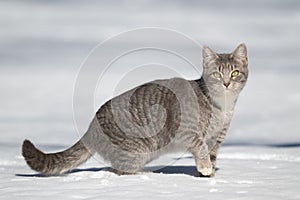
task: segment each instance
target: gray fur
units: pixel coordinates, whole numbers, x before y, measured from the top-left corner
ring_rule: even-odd
[[[23,155],[28,164],[32,169],[47,175],[59,174],[67,172],[87,160],[92,154],[97,153],[104,159],[109,162],[116,173],[121,174],[133,174],[142,169],[146,164],[164,153],[187,150],[193,154],[199,174],[203,176],[214,176],[218,149],[224,139],[230,124],[235,104],[239,94],[246,82],[248,75],[248,66],[246,45],[240,44],[232,54],[217,54],[207,46],[203,47],[203,76],[197,80],[188,80],[177,78],[155,81],[141,85],[108,101],[98,110],[87,131],[80,141],[65,151],[51,154],[46,154],[36,149],[30,141],[25,140],[23,146]],[[231,76],[234,71],[236,76]]]

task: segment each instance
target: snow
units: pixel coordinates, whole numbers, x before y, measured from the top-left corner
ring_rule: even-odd
[[[215,178],[198,178],[193,159],[190,155],[180,155],[172,154],[164,156],[164,160],[170,160],[170,165],[150,173],[152,169],[151,165],[146,167],[143,172],[138,173],[137,175],[119,176],[109,172],[105,166],[99,164],[96,159],[92,159],[69,174],[63,176],[49,177],[43,177],[31,171],[25,164],[22,157],[18,155],[20,149],[15,145],[1,145],[1,151],[9,152],[5,161],[1,160],[0,164],[1,180],[1,198],[6,199],[53,199],[53,197],[67,199],[116,199],[122,197],[122,199],[152,199],[171,198],[180,199],[184,198],[193,199],[224,199],[262,199],[299,199],[299,179],[300,167],[299,169],[300,160],[299,147],[286,148],[266,147],[250,147],[224,146],[219,155],[218,166],[218,170]],[[44,149],[50,151],[54,149],[41,146]]]
[[[124,1],[117,6],[108,1],[89,1],[85,4],[77,0],[71,4],[66,1],[56,1],[48,2],[31,0],[25,3],[21,1],[0,2],[0,24],[2,28],[0,34],[0,195],[0,199],[120,199],[159,199],[163,198],[178,199],[300,199],[299,187],[300,183],[300,136],[299,132],[300,112],[299,68],[300,38],[300,3],[293,1],[228,1],[224,2],[206,1],[162,1]],[[126,176],[118,176],[108,171],[107,166],[93,158],[70,173],[62,176],[44,177],[29,169],[21,155],[21,143],[26,138],[32,140],[42,151],[53,152],[65,149],[78,140],[82,132],[77,133],[73,118],[72,94],[80,65],[93,47],[106,39],[123,31],[144,26],[153,26],[177,30],[193,38],[201,45],[206,44],[220,52],[228,52],[241,42],[246,42],[249,52],[249,64],[250,72],[249,81],[240,96],[227,138],[218,155],[217,172],[214,178],[198,178],[193,158],[190,154],[171,154],[163,156],[146,166],[144,170],[136,175]],[[134,54],[116,64],[107,79],[115,80],[123,76],[120,72],[120,66],[148,61],[150,55],[160,62],[174,66],[175,72],[191,78],[198,76],[170,56],[155,52],[151,55]],[[166,69],[158,72],[144,71],[140,68],[127,76],[119,87],[123,90],[144,80],[173,75],[174,71]],[[112,95],[110,83],[104,82],[96,93],[95,109]],[[182,44],[175,42],[173,47],[183,48],[192,56],[196,52]],[[84,117],[83,127],[87,127],[93,112]],[[137,41],[129,40],[120,45],[126,45]]]

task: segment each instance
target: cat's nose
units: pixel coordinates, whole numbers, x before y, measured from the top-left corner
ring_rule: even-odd
[[[227,89],[230,84],[230,82],[227,83],[225,82],[224,81],[224,85]]]

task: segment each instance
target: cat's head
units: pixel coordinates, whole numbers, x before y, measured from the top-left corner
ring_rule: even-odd
[[[248,75],[248,66],[247,49],[245,44],[240,44],[232,53],[226,54],[220,54],[216,53],[211,49],[207,46],[204,46],[202,54],[203,56],[203,77],[206,84],[209,90],[211,96],[215,96],[224,95],[222,94],[230,93],[234,95],[238,95],[245,85]]]

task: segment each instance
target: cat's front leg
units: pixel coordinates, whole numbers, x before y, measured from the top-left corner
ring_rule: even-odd
[[[210,177],[213,176],[214,172],[213,170],[213,166],[210,159],[210,153],[206,144],[201,141],[197,142],[199,145],[192,146],[192,153],[194,157],[196,163],[197,171],[198,171],[200,176],[206,177]]]
[[[216,162],[218,150],[220,146],[220,143],[217,143],[210,152],[210,158],[212,165],[212,167],[213,171],[212,176],[214,176],[216,169]]]
[[[211,176],[214,176],[216,169],[216,164],[217,154],[222,142],[224,141],[226,134],[227,129],[224,129],[224,131],[220,133],[215,141],[213,141],[214,145],[210,151],[210,159],[212,164],[213,170],[213,175]]]

